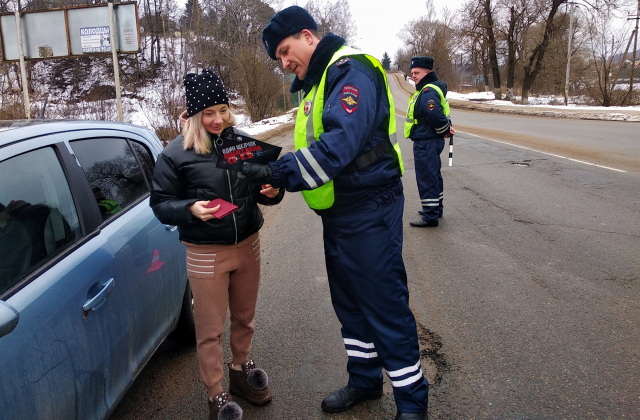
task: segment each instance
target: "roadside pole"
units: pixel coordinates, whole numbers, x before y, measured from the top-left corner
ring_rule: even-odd
[[[30,112],[30,103],[28,91],[28,82],[26,73],[26,69],[24,55],[22,32],[20,15],[20,11],[16,11],[15,14],[16,25],[19,54],[20,61],[21,75],[23,87],[23,93],[25,112],[27,119],[31,119]]]
[[[564,94],[564,98],[565,106],[569,105],[568,104],[568,92],[569,86],[570,68],[571,48],[573,33],[573,18],[574,4],[569,1],[568,6],[570,9],[569,33],[568,40],[568,49],[567,58],[566,73]]]
[[[117,52],[115,32],[115,21],[113,9],[113,3],[109,2],[108,7],[110,26],[110,39],[113,62],[115,84],[117,104],[119,122],[123,122],[123,112],[122,108],[120,87],[119,66]]]
[[[629,100],[629,104],[632,105],[633,103],[633,95],[634,93],[633,88],[635,73],[637,45],[638,32],[639,28],[640,16],[640,0],[638,0],[637,10],[637,14],[633,17],[629,17],[627,20],[635,19],[636,21],[634,32],[634,44],[632,58],[631,72],[630,79]]]

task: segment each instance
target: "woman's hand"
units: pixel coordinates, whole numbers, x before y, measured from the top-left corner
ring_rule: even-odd
[[[269,184],[263,184],[260,193],[266,196],[271,199],[276,197],[279,193],[279,189],[275,188],[274,188]]]
[[[204,221],[210,220],[210,219],[214,218],[213,213],[215,213],[220,209],[220,205],[210,208],[206,207],[210,201],[196,201],[193,205],[189,207],[190,210],[195,217]]]

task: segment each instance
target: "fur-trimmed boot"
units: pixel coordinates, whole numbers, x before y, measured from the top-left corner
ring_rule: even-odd
[[[212,397],[208,397],[209,413],[209,420],[241,420],[242,418],[243,412],[239,405],[231,401],[231,397],[228,393],[224,392]]]
[[[268,386],[268,377],[265,371],[256,367],[254,360],[249,360],[241,365],[242,370],[233,369],[231,363],[228,364],[230,388],[229,392],[242,398],[255,405],[261,406],[271,402],[271,395]]]

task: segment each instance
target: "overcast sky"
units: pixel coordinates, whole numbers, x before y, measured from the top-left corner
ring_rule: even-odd
[[[425,0],[343,0],[349,3],[351,14],[357,29],[356,41],[353,46],[381,60],[385,51],[393,61],[396,51],[403,45],[397,35],[408,22],[426,14]],[[462,0],[434,0],[435,8],[439,11],[446,6],[451,10],[455,10],[462,4]],[[308,0],[284,0],[282,8],[297,4],[303,8]],[[322,4],[322,0],[316,0],[313,2]]]

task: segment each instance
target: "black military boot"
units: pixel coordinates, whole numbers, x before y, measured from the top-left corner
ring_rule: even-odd
[[[324,411],[331,413],[337,413],[349,410],[358,403],[368,400],[376,399],[382,397],[383,393],[382,387],[374,390],[360,391],[352,389],[347,386],[345,386],[326,397],[322,402],[321,406]]]
[[[418,413],[404,413],[398,412],[396,418],[395,416],[395,420],[427,420],[428,418],[428,410],[425,408],[424,410]]]
[[[418,219],[420,220],[410,222],[410,225],[414,227],[438,227],[439,223],[437,219],[425,221],[424,219]]]

